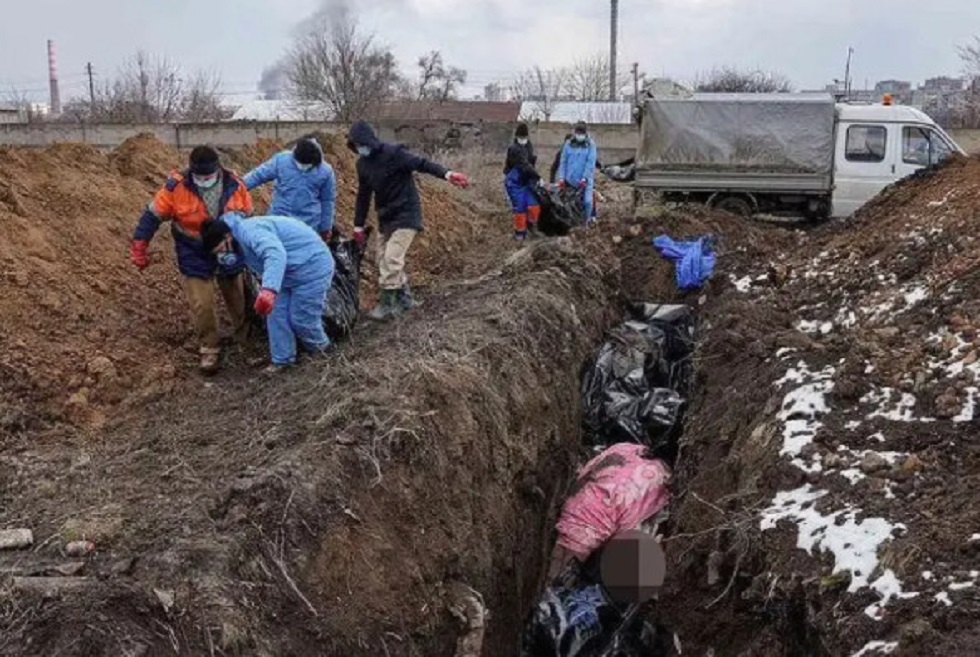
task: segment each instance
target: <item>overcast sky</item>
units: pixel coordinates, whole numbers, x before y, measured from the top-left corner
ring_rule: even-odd
[[[854,46],[854,86],[894,77],[919,82],[930,76],[962,73],[955,47],[980,33],[980,0],[621,0],[620,59],[624,66],[636,60],[647,74],[689,80],[699,71],[723,64],[779,70],[789,76],[798,88],[818,88],[843,75],[847,45]],[[220,71],[226,92],[232,99],[252,96],[262,68],[276,60],[288,46],[296,24],[322,6],[319,0],[37,0],[0,0],[0,100],[11,87],[30,91],[41,101],[47,96],[46,39],[56,40],[63,99],[86,92],[84,66],[91,60],[99,77],[111,74],[125,57],[140,48],[177,59],[185,68],[208,67]],[[493,81],[507,82],[519,70],[534,64],[553,66],[608,48],[608,1],[597,0],[359,0],[360,21],[394,49],[408,71],[420,53],[440,49],[448,62],[469,70],[471,91]]]

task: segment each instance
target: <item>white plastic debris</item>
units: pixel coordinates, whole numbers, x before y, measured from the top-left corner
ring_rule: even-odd
[[[12,550],[21,549],[29,547],[33,544],[33,532],[29,529],[9,529],[7,530],[0,530],[0,550]]]

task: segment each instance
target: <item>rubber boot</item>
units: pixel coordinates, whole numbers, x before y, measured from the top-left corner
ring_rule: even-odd
[[[542,236],[538,229],[538,224],[541,214],[541,210],[540,206],[532,206],[529,208],[528,219],[528,232],[530,237],[534,239],[542,237]]]
[[[526,213],[514,213],[514,239],[518,241],[524,241],[527,237],[527,231],[528,217]]]
[[[376,321],[385,321],[401,314],[403,310],[399,304],[399,298],[400,290],[382,290],[378,306],[368,314],[369,318]]]
[[[418,305],[418,303],[413,296],[409,285],[405,284],[398,292],[398,302],[403,312],[408,312],[415,309]]]

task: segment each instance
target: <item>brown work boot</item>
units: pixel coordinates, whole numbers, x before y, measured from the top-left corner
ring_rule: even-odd
[[[202,373],[206,375],[212,375],[218,372],[220,368],[220,360],[221,352],[219,348],[212,348],[202,347],[200,351],[200,359],[199,368]]]

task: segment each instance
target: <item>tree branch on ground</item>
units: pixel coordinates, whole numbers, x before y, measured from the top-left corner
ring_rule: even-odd
[[[794,88],[788,78],[782,74],[777,72],[757,70],[751,71],[744,71],[729,67],[721,67],[708,72],[699,74],[695,81],[695,91],[709,93],[778,93],[791,92]]]

